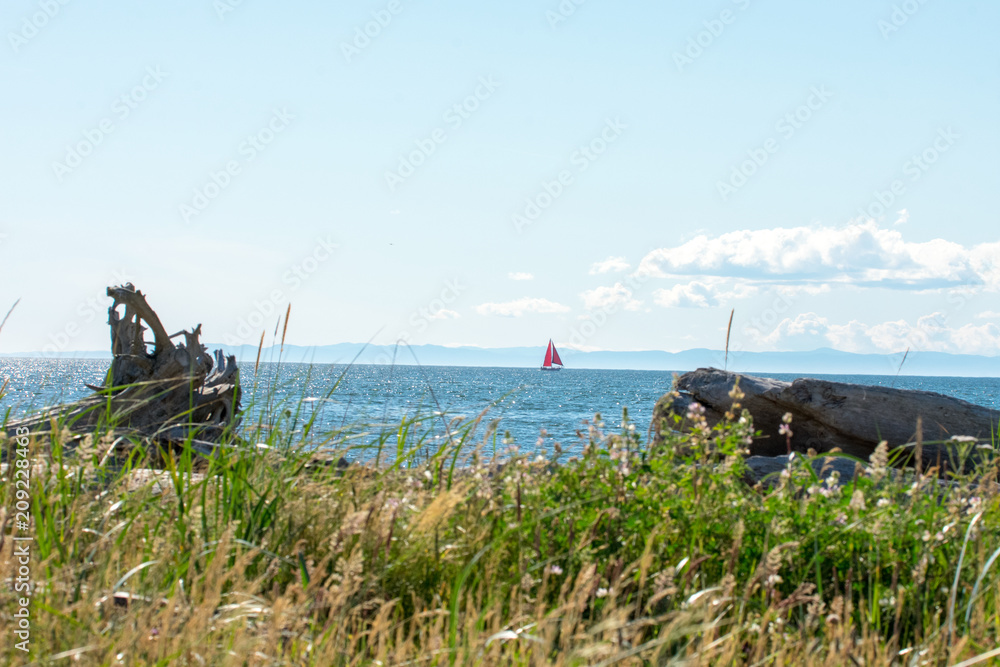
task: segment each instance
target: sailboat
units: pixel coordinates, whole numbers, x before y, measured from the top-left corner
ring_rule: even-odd
[[[539,370],[546,371],[557,371],[562,370],[563,363],[551,339],[550,338],[543,362],[543,364]]]

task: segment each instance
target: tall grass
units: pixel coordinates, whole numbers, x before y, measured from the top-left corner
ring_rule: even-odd
[[[698,420],[692,433],[680,434],[668,422],[662,446],[645,443],[626,412],[610,430],[599,415],[582,430],[579,457],[505,442],[496,456],[497,428],[485,418],[448,421],[446,438],[438,438],[441,414],[403,418],[393,432],[337,428],[319,434],[306,408],[279,404],[266,396],[256,400],[281,412],[265,414],[206,459],[191,445],[147,451],[96,432],[68,454],[65,434],[31,445],[40,462],[32,473],[32,660],[87,665],[762,665],[941,665],[988,658],[1000,635],[1000,512],[995,459],[942,486],[934,470],[901,472],[890,469],[883,451],[849,481],[815,473],[806,457],[796,456],[772,486],[749,483],[741,454],[754,428],[748,414],[736,412],[713,429]],[[15,594],[7,584],[0,589],[0,654],[9,664],[25,659],[10,637]],[[11,582],[16,568],[9,539],[0,547],[3,579]],[[332,465],[338,454],[352,452],[371,464]],[[9,510],[15,491],[6,472],[0,491]],[[143,472],[154,460],[163,470]]]

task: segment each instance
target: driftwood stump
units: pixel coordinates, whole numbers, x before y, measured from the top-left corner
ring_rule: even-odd
[[[49,432],[54,426],[78,433],[92,431],[100,427],[120,433],[157,440],[172,441],[196,438],[203,442],[217,441],[226,430],[238,425],[240,408],[239,370],[234,356],[225,357],[220,349],[212,357],[200,341],[201,325],[169,336],[143,294],[130,284],[107,288],[107,295],[114,300],[108,311],[113,359],[103,387],[88,386],[96,393],[77,402],[45,409],[42,413],[7,425],[8,435],[23,427],[37,433]],[[145,341],[144,333],[152,330],[153,342]]]

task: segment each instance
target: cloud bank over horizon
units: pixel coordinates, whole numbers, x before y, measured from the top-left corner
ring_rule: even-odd
[[[834,284],[909,290],[941,289],[962,286],[980,286],[994,291],[1000,288],[1000,242],[983,243],[967,247],[941,238],[920,242],[906,241],[899,229],[882,229],[873,219],[837,227],[821,226],[732,231],[713,237],[702,234],[678,246],[656,249],[644,255],[636,272],[656,277],[696,276],[750,281],[773,284]]]
[[[673,310],[709,311],[735,308],[746,343],[757,349],[798,351],[828,347],[851,352],[895,352],[910,349],[984,355],[1000,355],[1000,329],[993,323],[960,322],[963,308],[972,300],[992,299],[1000,290],[1000,241],[965,245],[940,238],[910,240],[897,224],[887,229],[872,219],[851,221],[841,226],[820,225],[737,230],[714,235],[701,233],[677,245],[658,248],[643,254],[630,278],[644,287],[630,290],[621,281],[585,291],[582,295],[586,310],[602,309],[605,313],[639,309],[646,294],[657,307]],[[888,320],[836,316],[845,297],[854,303],[876,304],[886,300],[938,305],[943,297],[946,308]],[[623,271],[631,265],[625,257],[612,257],[591,265],[590,275],[602,275],[612,266]],[[972,317],[979,322],[998,318],[995,310],[983,310]],[[829,310],[816,310],[826,303],[837,305]]]

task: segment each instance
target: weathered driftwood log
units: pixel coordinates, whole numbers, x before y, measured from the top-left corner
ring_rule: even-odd
[[[962,444],[935,444],[959,436],[968,436],[987,443],[998,430],[999,411],[932,392],[877,387],[804,378],[789,382],[737,374],[716,369],[699,369],[679,377],[677,388],[681,394],[675,400],[668,394],[657,403],[653,417],[654,437],[660,437],[664,429],[674,428],[666,418],[670,411],[683,416],[692,402],[700,402],[711,425],[720,421],[733,402],[729,393],[737,381],[745,396],[740,402],[753,416],[755,429],[761,432],[750,447],[752,455],[775,456],[787,453],[787,439],[778,432],[784,413],[792,413],[791,450],[829,452],[835,448],[866,460],[881,440],[886,440],[891,449],[909,445],[909,452],[915,450],[912,443],[922,439],[921,458],[923,465],[945,464]],[[922,425],[918,434],[918,417]]]
[[[103,387],[90,387],[96,393],[80,401],[47,409],[39,414],[7,425],[8,435],[25,426],[33,432],[49,431],[54,420],[58,427],[75,432],[91,431],[99,425],[115,432],[126,432],[167,441],[178,441],[194,435],[204,442],[216,441],[226,428],[237,425],[240,406],[239,372],[234,356],[225,357],[219,349],[212,358],[200,340],[201,326],[169,335],[141,292],[131,284],[107,288],[107,295],[114,300],[108,311],[113,360]],[[150,343],[143,338],[147,328],[152,331],[154,340]],[[173,342],[183,336],[183,342]]]

